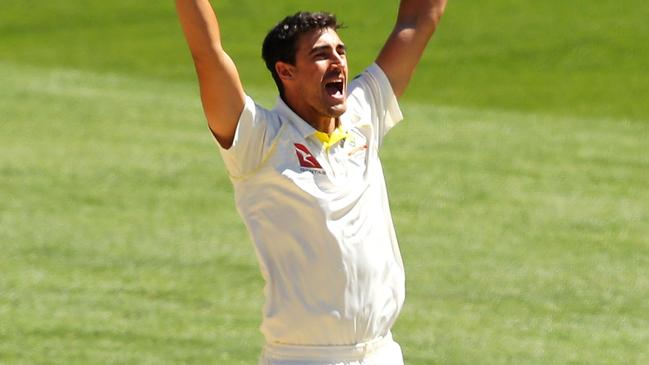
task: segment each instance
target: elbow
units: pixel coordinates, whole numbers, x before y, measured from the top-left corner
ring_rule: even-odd
[[[399,27],[416,29],[417,31],[426,32],[432,34],[436,29],[441,19],[445,9],[445,2],[440,6],[431,6],[423,10],[408,9],[401,14],[398,18],[397,24]]]
[[[419,30],[425,31],[431,34],[434,33],[440,21],[443,14],[443,9],[434,9],[419,15],[417,21],[417,26]]]
[[[422,33],[427,35],[429,37],[433,35],[437,28],[438,20],[434,20],[430,19],[427,18],[427,19],[420,21],[417,26],[417,30]]]
[[[412,21],[398,22],[396,25],[393,33],[405,39],[416,38],[423,38],[428,39],[435,33],[437,23],[418,19]]]
[[[413,16],[409,18],[399,20],[396,25],[396,29],[401,30],[412,30],[419,34],[425,34],[429,36],[432,36],[436,29],[441,17],[441,14],[437,14],[432,12],[428,13],[418,14]]]

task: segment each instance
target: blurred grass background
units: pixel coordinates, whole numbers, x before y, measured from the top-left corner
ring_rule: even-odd
[[[382,154],[408,279],[407,305],[394,331],[409,364],[643,364],[649,363],[649,182],[649,73],[646,69],[649,8],[638,0],[588,2],[582,1],[537,3],[503,0],[481,2],[451,1],[448,11],[402,103],[407,122],[391,132]],[[182,363],[255,364],[262,341],[258,331],[262,284],[251,245],[233,206],[231,188],[202,116],[191,61],[170,2],[117,1],[90,3],[75,0],[39,2],[4,0],[0,12],[0,364]],[[286,1],[272,5],[247,0],[216,2],[226,47],[236,61],[249,94],[271,107],[275,91],[258,53],[265,33],[280,17],[303,8],[334,11],[348,27],[340,32],[349,48],[352,72],[360,72],[375,56],[392,26],[397,3],[360,1]]]
[[[595,2],[583,0],[541,2],[498,0],[483,4],[459,0],[452,3],[432,44],[422,61],[419,73],[408,94],[407,99],[446,105],[593,116],[610,116],[645,120],[649,112],[649,77],[646,70],[649,46],[646,40],[649,33],[649,8],[641,0],[604,0]],[[40,2],[4,0],[0,17],[0,60],[50,67],[55,66],[174,80],[189,80],[193,78],[193,69],[187,66],[188,54],[177,26],[172,2],[116,1],[87,4],[76,0]],[[341,32],[349,47],[352,70],[359,72],[374,59],[392,26],[396,11],[397,2],[340,1],[312,1],[304,3],[289,0],[269,5],[250,0],[217,2],[216,7],[221,16],[225,46],[236,61],[248,88],[272,89],[273,85],[261,60],[260,45],[267,30],[282,17],[303,8],[328,10],[336,13],[349,27]]]

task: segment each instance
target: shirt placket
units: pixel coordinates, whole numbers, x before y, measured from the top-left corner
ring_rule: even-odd
[[[332,169],[335,173],[337,178],[343,178],[347,176],[347,172],[345,168],[345,163],[344,159],[345,155],[343,146],[339,142],[331,148],[330,153],[330,157],[331,161]]]
[[[322,168],[327,176],[335,177],[335,172],[332,166],[331,160],[329,156],[330,151],[327,150],[318,139],[313,136],[309,138],[310,145],[313,146],[313,150]]]

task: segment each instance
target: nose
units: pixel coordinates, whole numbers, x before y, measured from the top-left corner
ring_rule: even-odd
[[[334,52],[332,58],[332,64],[340,67],[344,67],[346,64],[346,59],[344,55],[336,52]]]

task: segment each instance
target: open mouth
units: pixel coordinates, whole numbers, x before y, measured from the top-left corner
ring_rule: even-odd
[[[325,89],[328,95],[334,98],[342,98],[344,95],[344,82],[341,80],[337,80],[335,81],[329,82],[325,84]]]

